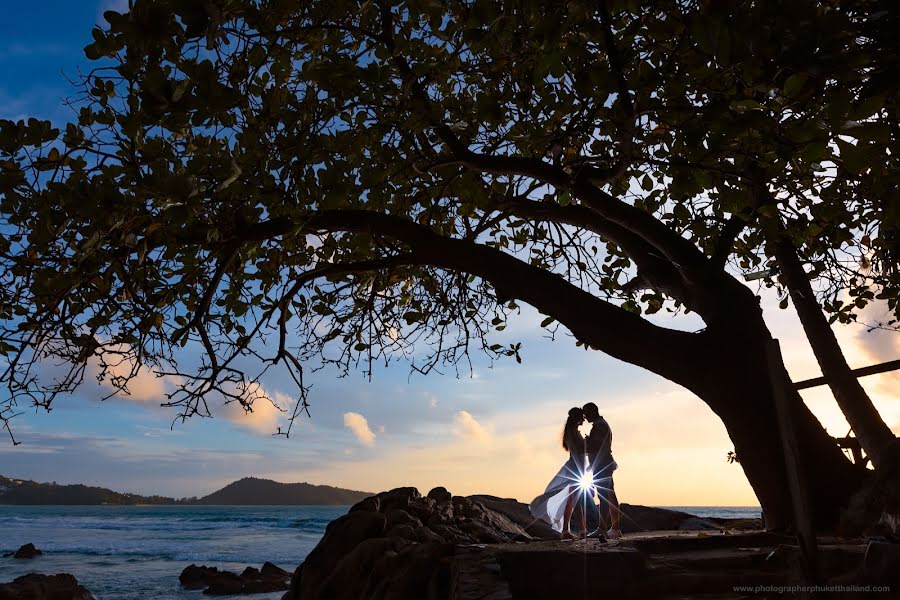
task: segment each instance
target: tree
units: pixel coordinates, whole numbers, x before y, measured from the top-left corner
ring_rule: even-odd
[[[408,354],[419,372],[465,360],[472,349],[520,359],[519,344],[499,345],[490,336],[522,302],[547,315],[542,326],[570,331],[577,343],[647,369],[696,393],[722,420],[772,527],[790,527],[792,520],[765,356],[769,335],[755,293],[734,275],[764,259],[766,219],[818,210],[819,200],[800,193],[785,201],[781,189],[806,179],[802,165],[854,155],[821,142],[792,140],[815,127],[809,118],[791,122],[792,98],[805,88],[789,61],[827,51],[835,79],[867,77],[852,31],[861,24],[838,3],[717,3],[661,1],[642,6],[628,1],[545,3],[378,1],[289,2],[136,0],[127,16],[110,11],[85,53],[101,65],[86,77],[78,120],[60,132],[44,121],[0,122],[0,211],[3,229],[0,310],[7,320],[0,341],[7,360],[4,423],[23,401],[49,408],[55,397],[78,386],[91,362],[121,390],[142,366],[181,378],[169,401],[183,417],[207,413],[209,399],[239,402],[248,409],[260,397],[259,378],[268,368],[286,368],[299,384],[295,417],[308,407],[303,375],[312,363],[351,369]],[[794,391],[790,398],[818,526],[830,527],[862,479]],[[663,310],[696,312],[707,327],[694,333],[663,327],[644,317]],[[857,97],[825,102],[809,95],[802,106],[861,115],[873,104]],[[191,343],[205,351],[200,369],[178,368],[178,348]],[[38,364],[51,357],[70,365],[65,375],[41,381]],[[855,235],[865,211],[835,215],[840,230]],[[803,18],[817,38],[794,35]],[[878,178],[858,170],[861,185],[876,185]],[[428,348],[427,358],[411,354],[416,346]],[[733,21],[760,25],[732,30]]]
[[[849,367],[829,323],[855,321],[858,310],[877,298],[886,301],[893,314],[886,326],[897,327],[899,278],[896,252],[897,210],[897,89],[887,74],[897,57],[896,42],[891,39],[898,21],[885,3],[877,1],[770,4],[751,14],[727,3],[706,11],[707,36],[694,47],[682,48],[674,62],[686,65],[712,59],[716,64],[715,74],[704,79],[672,78],[657,93],[665,108],[654,115],[667,125],[665,136],[679,150],[659,162],[660,170],[672,181],[659,195],[685,204],[692,238],[712,256],[745,269],[765,263],[783,286],[793,302],[819,364],[845,416],[874,464],[895,438]],[[726,23],[749,18],[761,28],[750,43],[726,29]],[[805,26],[786,30],[777,26],[778,20],[792,20]],[[734,109],[745,114],[742,118],[722,118]],[[695,184],[698,176],[715,183],[712,187]],[[710,219],[723,225],[721,229],[708,227]]]

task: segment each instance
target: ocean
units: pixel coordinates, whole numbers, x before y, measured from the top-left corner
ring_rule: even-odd
[[[0,583],[27,573],[71,573],[99,600],[133,600],[154,598],[199,600],[206,597],[199,591],[182,590],[178,580],[181,571],[190,564],[214,566],[239,573],[247,566],[259,567],[267,560],[292,573],[320,540],[328,523],[346,512],[348,507],[320,506],[0,506],[0,555],[14,551],[23,544],[31,542],[46,554],[31,560],[0,559]],[[258,600],[278,600],[283,593],[252,595]]]
[[[26,573],[71,573],[100,600],[187,599],[200,600],[205,597],[199,590],[182,590],[177,577],[190,564],[213,566],[239,573],[247,566],[259,567],[267,560],[292,573],[320,540],[328,523],[346,512],[347,507],[316,506],[0,506],[0,556],[30,542],[46,554],[31,560],[0,559],[0,582],[6,582]],[[754,518],[759,517],[759,507],[667,507],[705,517]],[[281,592],[248,596],[257,600],[279,600]]]

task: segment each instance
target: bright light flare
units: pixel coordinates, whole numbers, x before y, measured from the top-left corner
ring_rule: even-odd
[[[581,474],[578,480],[578,485],[581,490],[584,491],[590,490],[594,486],[593,473],[589,470],[582,473]]]

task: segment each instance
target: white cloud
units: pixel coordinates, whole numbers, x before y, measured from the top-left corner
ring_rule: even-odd
[[[351,430],[351,431],[361,443],[367,446],[374,446],[376,436],[369,426],[367,419],[361,414],[354,412],[348,412],[343,415],[344,426]]]
[[[425,392],[424,395],[429,404],[431,408],[436,408],[438,405],[438,398],[433,393],[429,392]]]
[[[487,428],[478,422],[473,415],[468,412],[463,410],[456,413],[454,419],[457,435],[482,444],[490,443],[491,439],[491,435]]]
[[[226,419],[239,426],[244,427],[261,434],[274,434],[287,411],[293,404],[292,399],[286,394],[276,391],[270,393],[257,383],[251,383],[245,393],[246,397],[254,398],[249,411],[237,402],[231,402],[222,406],[222,414]]]
[[[135,360],[123,345],[110,347],[103,357],[107,365],[104,381],[99,382],[106,394],[113,393],[114,397],[142,402],[162,402],[166,401],[167,379],[174,383],[174,379],[158,377],[149,367],[143,366],[137,367]],[[95,379],[102,371],[98,360],[94,357],[90,362],[88,372]],[[124,391],[119,391],[114,383],[119,384],[126,380],[127,384]]]

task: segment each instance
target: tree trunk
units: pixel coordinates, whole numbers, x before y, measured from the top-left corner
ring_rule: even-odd
[[[768,528],[791,531],[795,522],[789,491],[783,450],[765,355],[764,341],[769,337],[764,325],[761,330],[745,336],[738,331],[711,333],[708,354],[698,358],[708,365],[708,376],[693,390],[722,420],[734,445],[739,461],[765,512]],[[852,495],[860,489],[864,475],[856,469],[806,406],[798,393],[792,390],[790,394],[797,444],[814,526],[819,530],[831,530],[837,525],[841,510],[846,507]]]
[[[880,463],[880,453],[896,438],[884,422],[868,395],[850,368],[834,334],[814,294],[808,277],[792,243],[783,237],[776,242],[776,256],[783,281],[787,286],[798,315],[821,370],[839,406],[863,448],[877,468]]]

